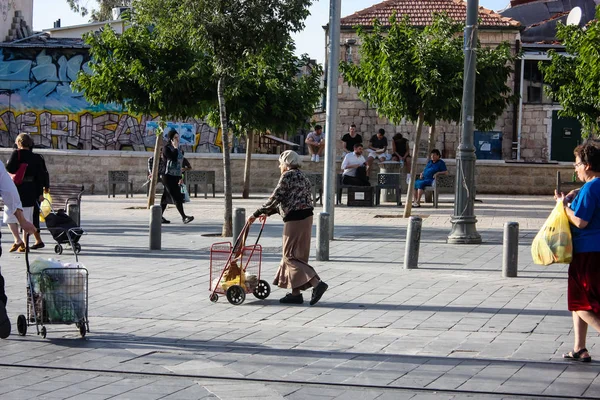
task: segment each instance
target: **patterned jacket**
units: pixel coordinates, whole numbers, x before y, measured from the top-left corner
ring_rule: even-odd
[[[265,204],[254,212],[255,218],[263,214],[270,215],[279,213],[283,219],[291,212],[294,211],[313,209],[311,186],[310,182],[303,172],[298,169],[292,169],[283,173],[280,178],[278,184]]]

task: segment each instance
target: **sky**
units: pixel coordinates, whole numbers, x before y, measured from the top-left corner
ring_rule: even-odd
[[[329,14],[329,0],[314,0],[310,10],[310,15],[305,22],[305,29],[294,36],[298,54],[307,53],[312,58],[323,64],[325,56],[325,36],[322,26],[328,24]],[[34,0],[33,30],[38,31],[53,27],[53,22],[60,18],[62,27],[87,23],[87,19],[71,11],[65,0]],[[346,16],[375,4],[379,3],[384,0],[342,0],[341,17]],[[495,11],[502,10],[508,6],[510,0],[480,0],[479,5]],[[95,8],[97,4],[95,0],[80,0],[89,8]]]

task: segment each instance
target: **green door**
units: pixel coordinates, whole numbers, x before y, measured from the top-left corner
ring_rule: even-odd
[[[557,111],[553,111],[552,118],[551,156],[551,160],[556,161],[574,161],[573,149],[581,143],[581,125],[575,118],[563,117],[559,117]]]

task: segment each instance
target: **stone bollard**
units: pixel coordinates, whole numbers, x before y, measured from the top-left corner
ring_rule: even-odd
[[[316,259],[319,261],[329,261],[329,229],[330,215],[329,213],[321,212],[319,214],[319,218],[317,222],[317,232],[316,255]]]
[[[161,238],[162,216],[162,209],[160,205],[153,205],[151,208],[149,228],[149,250],[161,250]]]
[[[417,216],[411,216],[409,222],[407,229],[406,244],[405,248],[404,265],[404,269],[414,269],[418,268],[418,262],[420,241],[422,221],[421,217]]]
[[[67,209],[67,213],[73,220],[77,225],[78,226],[80,226],[80,210],[78,205],[76,204],[68,204]]]
[[[246,210],[243,208],[235,208],[234,210],[232,232],[232,242],[235,243],[246,223],[246,218],[245,214]]]
[[[518,267],[518,250],[519,224],[516,222],[508,222],[504,224],[503,245],[503,251],[502,274],[503,277],[517,277]]]

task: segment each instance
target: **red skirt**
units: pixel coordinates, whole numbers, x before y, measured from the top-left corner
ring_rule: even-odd
[[[568,307],[569,311],[592,311],[600,315],[600,252],[588,252],[586,253],[577,253],[573,255],[573,260],[569,266],[568,277]]]

